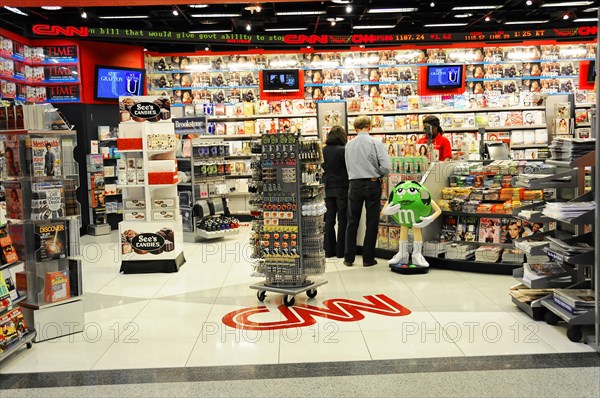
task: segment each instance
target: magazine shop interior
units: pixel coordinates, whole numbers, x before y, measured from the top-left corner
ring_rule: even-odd
[[[198,42],[194,51],[157,51],[123,41],[118,33],[58,29],[36,25],[27,35],[0,29],[0,247],[0,374],[70,371],[281,364],[536,354],[597,353],[600,338],[596,232],[597,39],[595,25],[565,33],[559,29],[501,32],[494,37],[479,32],[433,39],[395,35],[245,35],[217,34]],[[369,242],[364,208],[358,229],[356,260],[344,259],[344,231],[326,229],[328,199],[327,174],[344,175],[339,169],[324,169],[331,128],[340,125],[347,134],[346,167],[359,160],[347,156],[353,140],[364,136],[365,121],[383,165],[374,264],[361,256]],[[442,153],[438,139],[448,140],[452,154]],[[149,40],[170,41],[156,32],[146,31]],[[258,43],[240,51],[237,46],[245,41]]]

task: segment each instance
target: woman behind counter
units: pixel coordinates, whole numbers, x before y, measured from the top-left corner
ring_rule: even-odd
[[[342,126],[336,125],[331,128],[326,138],[326,145],[323,150],[324,160],[323,168],[324,170],[323,180],[325,188],[327,210],[325,216],[325,240],[324,245],[326,257],[331,257],[336,256],[341,259],[344,255],[345,245],[345,237],[347,222],[348,191],[349,187],[348,176],[345,161],[345,145],[347,142],[347,135],[345,130]],[[337,239],[335,230],[336,216],[338,224]]]

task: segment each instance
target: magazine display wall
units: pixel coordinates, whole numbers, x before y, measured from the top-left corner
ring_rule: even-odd
[[[156,96],[141,96],[139,97],[120,97],[120,120],[117,144],[121,157],[117,160],[118,180],[117,187],[122,190],[124,207],[123,221],[119,223],[119,233],[121,237],[121,271],[125,273],[176,272],[185,261],[183,250],[183,235],[177,188],[178,174],[176,155],[178,144],[171,118],[169,98]]]
[[[77,45],[32,46],[0,36],[0,98],[18,100],[31,103],[56,102],[80,102],[79,57]]]
[[[325,256],[323,248],[323,239],[325,205],[323,199],[323,186],[320,181],[323,158],[320,141],[314,140],[303,140],[299,134],[281,133],[262,135],[260,148],[261,158],[252,164],[256,172],[252,186],[257,192],[252,201],[258,219],[253,224],[253,233],[251,241],[254,245],[254,257],[256,261],[253,275],[265,277],[265,281],[249,287],[258,290],[257,297],[261,302],[265,300],[267,292],[283,293],[285,306],[292,306],[295,302],[295,295],[306,292],[310,299],[317,296],[317,287],[327,283],[325,280],[311,281],[307,277],[324,274],[325,268]]]
[[[82,331],[84,323],[84,311],[81,297],[83,293],[81,267],[79,255],[79,206],[75,198],[75,190],[79,185],[78,167],[73,158],[73,150],[76,145],[76,134],[71,132],[21,130],[4,133],[5,171],[2,182],[7,193],[7,207],[8,229],[18,258],[25,262],[24,270],[14,275],[18,294],[26,295],[26,299],[19,303],[27,324],[34,325],[37,331],[34,341],[42,341]]]

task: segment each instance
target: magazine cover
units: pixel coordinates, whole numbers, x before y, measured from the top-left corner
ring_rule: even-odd
[[[15,283],[12,277],[9,269],[4,269],[1,273],[1,277],[4,282],[8,291],[10,298],[13,302],[17,300],[19,297],[16,287]]]
[[[501,222],[501,218],[480,218],[479,235],[479,241],[489,243],[500,243]]]
[[[461,216],[458,221],[457,230],[457,234],[458,240],[464,241],[471,242],[477,241],[478,236],[479,218],[471,216]]]
[[[389,235],[388,244],[388,250],[396,251],[399,249],[399,245],[400,233],[401,227],[396,227],[390,226],[388,229],[388,237]]]
[[[32,174],[34,177],[49,176],[61,176],[61,156],[60,139],[56,137],[51,138],[31,138],[32,162]]]
[[[501,218],[501,230],[500,243],[511,243],[515,240],[523,236],[523,231],[522,227],[521,222],[512,218]]]
[[[20,145],[17,137],[13,137],[8,135],[5,142],[5,146],[4,151],[5,161],[6,175],[10,177],[16,177],[21,176],[21,172],[19,158],[20,154],[19,149]]]
[[[22,186],[20,182],[4,182],[5,195],[6,205],[7,218],[12,219],[20,220],[24,218],[23,211]]]
[[[49,181],[45,182],[32,183],[31,217],[34,220],[44,220],[62,217],[65,215],[65,209],[63,197],[63,186],[61,181]]]
[[[377,244],[377,248],[387,250],[388,248],[389,242],[388,244],[389,239],[388,234],[388,227],[386,226],[379,226],[378,229]]]
[[[70,298],[70,291],[69,282],[68,271],[63,271],[47,272],[45,276],[45,300],[47,303],[51,303],[64,300]]]
[[[3,233],[7,230],[3,229],[0,229],[0,241],[1,255],[0,259],[2,264],[9,264],[18,261],[18,256],[15,249],[13,245],[12,239],[8,233]]]
[[[36,252],[38,261],[49,261],[59,259],[66,258],[67,254],[67,238],[65,226],[64,222],[59,222],[41,225],[35,225],[36,241]]]
[[[457,232],[458,216],[450,215],[445,215],[442,217],[442,221],[439,238],[441,242],[453,241],[457,239]]]

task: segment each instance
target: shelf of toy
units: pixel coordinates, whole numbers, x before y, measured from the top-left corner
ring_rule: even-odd
[[[24,346],[26,346],[29,350],[32,346],[32,343],[36,336],[36,330],[30,330],[27,335],[23,336],[18,342],[7,349],[0,354],[0,362],[5,360]]]
[[[200,237],[206,239],[213,239],[228,236],[238,235],[239,233],[239,229],[235,228],[237,229],[232,229],[219,231],[215,231],[211,232],[200,229],[197,229],[196,234]]]
[[[595,151],[592,151],[574,160],[570,161],[561,161],[550,159],[548,159],[544,162],[547,164],[565,168],[575,168],[582,167],[595,166]]]
[[[5,269],[22,264],[24,264],[24,262],[19,260],[11,263],[5,264],[0,265],[0,271],[4,269]]]
[[[551,275],[537,279],[533,280],[530,282],[523,280],[524,272],[524,268],[520,267],[513,270],[513,277],[519,281],[523,285],[531,289],[561,288],[563,288],[573,284],[576,276],[576,272],[574,270],[570,270],[565,272]],[[568,281],[558,281],[555,279],[567,277],[568,276],[572,278]]]

